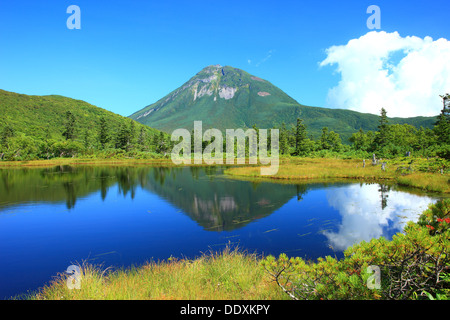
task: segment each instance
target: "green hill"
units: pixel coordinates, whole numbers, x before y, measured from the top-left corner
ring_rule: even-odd
[[[361,128],[365,130],[377,130],[379,116],[371,114],[365,114],[348,110],[313,107],[302,105],[268,81],[252,75],[242,70],[228,66],[215,65],[206,67],[179,88],[173,91],[156,102],[130,115],[132,119],[160,130],[170,133],[175,129],[180,128],[192,129],[194,120],[203,120],[203,128],[217,128],[221,130],[227,129],[248,128],[255,125],[260,128],[267,128],[280,127],[283,121],[288,128],[296,123],[297,116],[301,118],[307,126],[308,134],[316,138],[320,136],[322,127],[326,127],[340,134],[345,144],[350,136]],[[413,118],[390,118],[390,124],[402,124],[407,123],[419,127],[431,128],[435,121],[435,117],[417,117]]]
[[[124,129],[129,130],[134,126],[135,137],[134,141],[136,145],[138,135],[144,136],[147,143],[153,136],[159,136],[160,131],[141,124],[130,119],[82,101],[56,95],[38,96],[21,94],[0,90],[0,155],[3,160],[24,160],[40,158],[47,158],[61,156],[71,156],[103,149],[113,149],[117,147],[117,138]],[[73,115],[74,123],[74,137],[68,141],[63,135],[68,121],[68,111]],[[99,140],[100,122],[103,117],[107,132],[107,142],[102,147]],[[74,151],[69,153],[67,149]]]

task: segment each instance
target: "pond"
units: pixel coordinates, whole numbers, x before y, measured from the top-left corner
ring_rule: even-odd
[[[121,267],[138,266],[148,261],[166,260],[171,257],[194,258],[211,251],[219,251],[227,245],[262,255],[278,255],[283,252],[289,255],[312,259],[328,255],[342,257],[344,250],[355,243],[383,236],[389,239],[396,233],[401,231],[408,220],[415,221],[420,213],[431,203],[438,201],[437,197],[387,185],[360,183],[335,183],[281,184],[235,180],[225,175],[221,167],[111,167],[58,166],[53,168],[0,170],[0,298],[5,299],[34,290],[48,283],[57,273],[64,272],[70,265],[85,262],[106,267]]]

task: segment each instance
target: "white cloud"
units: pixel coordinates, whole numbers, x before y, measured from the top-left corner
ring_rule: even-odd
[[[319,66],[336,65],[336,71],[340,74],[341,79],[337,86],[329,90],[327,100],[328,107],[350,109],[361,112],[379,114],[382,107],[386,109],[389,117],[434,116],[438,114],[442,108],[442,99],[438,96],[450,91],[450,41],[443,38],[434,41],[431,37],[420,38],[415,36],[402,37],[396,32],[391,33],[371,31],[357,39],[352,39],[345,45],[332,46],[326,50],[327,58],[321,62]]]
[[[275,50],[269,50],[264,58],[263,58],[258,62],[256,63],[256,67],[258,67],[262,64],[264,63],[271,58],[274,51]]]

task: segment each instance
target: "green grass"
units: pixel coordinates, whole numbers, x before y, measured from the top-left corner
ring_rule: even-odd
[[[252,299],[261,300],[275,299],[279,300],[288,298],[269,277],[267,273],[260,266],[260,259],[254,254],[250,254],[242,251],[237,248],[233,249],[227,248],[221,252],[209,252],[194,260],[184,259],[172,259],[168,261],[150,262],[142,266],[112,271],[101,267],[87,264],[81,264],[81,274],[80,289],[68,289],[67,284],[67,274],[59,274],[50,284],[42,288],[37,292],[26,297],[31,300],[86,300],[90,299],[103,300],[175,300],[179,299],[196,300],[234,300],[248,300]]]
[[[11,168],[32,167],[50,167],[62,165],[91,165],[100,166],[104,165],[127,166],[145,165],[148,166],[174,166],[171,160],[166,158],[144,159],[103,159],[81,158],[56,158],[48,160],[41,160],[19,161],[0,161],[0,168],[5,169]]]
[[[387,163],[386,167],[386,171],[381,170],[381,165],[372,166],[370,161],[366,160],[366,165],[364,168],[361,160],[348,159],[314,158],[281,157],[280,162],[280,166],[277,174],[270,176],[265,176],[263,179],[281,182],[295,182],[308,180],[321,181],[341,179],[347,179],[363,181],[390,181],[405,186],[417,188],[427,191],[443,193],[450,193],[450,173],[441,174],[437,172],[414,172],[404,175],[396,170],[400,167],[409,166],[409,160],[382,160]],[[243,166],[226,169],[225,173],[233,177],[261,179],[259,166]]]
[[[450,193],[450,175],[448,174],[443,175],[439,174],[421,173],[415,173],[405,176],[400,176],[396,177],[396,182],[400,185],[413,187],[422,189],[426,191],[445,193]]]

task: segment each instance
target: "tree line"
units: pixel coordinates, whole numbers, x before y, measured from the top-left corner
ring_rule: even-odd
[[[48,159],[56,157],[74,157],[78,156],[99,157],[116,157],[125,156],[138,158],[143,157],[154,157],[169,154],[175,142],[171,141],[170,136],[163,132],[154,130],[137,123],[131,119],[126,119],[113,126],[102,116],[94,126],[83,128],[79,121],[71,111],[67,111],[64,116],[64,123],[59,138],[49,133],[48,128],[38,136],[17,134],[11,126],[6,124],[0,134],[0,160],[19,160]],[[450,94],[441,95],[443,107],[433,128],[417,128],[408,124],[390,124],[388,119],[386,110],[382,108],[380,113],[378,131],[366,131],[362,129],[352,134],[349,140],[350,144],[342,142],[340,135],[327,127],[323,127],[320,137],[315,139],[309,135],[303,119],[297,118],[296,124],[288,128],[283,122],[279,129],[279,150],[281,155],[299,156],[304,157],[338,155],[349,157],[367,158],[376,153],[377,157],[388,158],[402,156],[413,153],[418,156],[450,159]],[[254,124],[253,128],[258,133],[258,128]],[[203,148],[209,143],[204,141]],[[270,150],[270,137],[268,141]]]
[[[420,156],[436,156],[450,160],[450,94],[441,95],[443,102],[443,107],[433,128],[417,128],[408,124],[390,124],[385,109],[381,108],[377,131],[365,131],[361,129],[353,134],[349,139],[350,144],[343,144],[339,134],[326,127],[322,128],[322,135],[317,139],[308,136],[306,126],[301,118],[297,118],[297,124],[288,129],[284,123],[280,126],[280,153],[285,155],[298,156],[325,155],[329,153],[337,153],[354,154],[361,157],[368,157],[375,152],[379,157],[388,158],[413,154]]]
[[[64,116],[64,126],[60,128],[61,134],[58,138],[50,134],[46,128],[40,136],[33,137],[15,132],[11,125],[6,125],[0,134],[0,160],[22,160],[49,159],[57,157],[76,157],[81,156],[102,158],[127,156],[136,158],[143,157],[155,157],[169,153],[173,144],[170,140],[170,136],[161,131],[151,130],[142,125],[137,128],[136,122],[130,119],[121,121],[119,125],[109,125],[104,116],[100,117],[98,125],[93,127],[83,128],[76,117],[71,111],[67,111]]]

